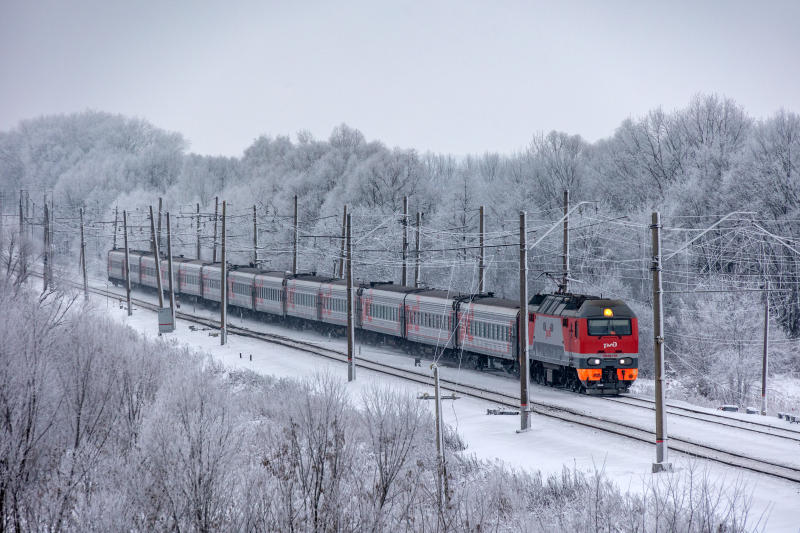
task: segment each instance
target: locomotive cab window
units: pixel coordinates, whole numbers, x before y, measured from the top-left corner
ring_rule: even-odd
[[[588,334],[591,336],[616,335],[631,335],[631,323],[630,319],[622,319],[617,318],[613,319],[588,319]]]

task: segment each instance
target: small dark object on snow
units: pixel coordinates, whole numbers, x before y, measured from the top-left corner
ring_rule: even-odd
[[[421,358],[419,357],[415,357],[414,359],[414,363],[415,367],[421,367]]]
[[[487,415],[519,415],[519,410],[516,410],[504,408],[487,408]]]
[[[718,410],[729,412],[737,412],[739,411],[739,407],[735,405],[723,405],[718,408]]]

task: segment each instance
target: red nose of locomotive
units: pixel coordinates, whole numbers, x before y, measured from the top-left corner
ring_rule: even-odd
[[[638,377],[638,325],[636,316],[626,304],[619,300],[596,299],[585,301],[577,313],[576,324],[578,330],[576,352],[574,358],[577,377],[588,392],[601,393],[625,392]]]

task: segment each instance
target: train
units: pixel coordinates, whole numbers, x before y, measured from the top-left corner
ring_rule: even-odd
[[[464,294],[431,288],[417,288],[377,281],[371,282],[353,282],[354,326],[360,336],[394,344],[416,354],[435,354],[455,358],[466,366],[478,369],[501,369],[513,373],[519,373],[519,317],[529,321],[528,336],[530,377],[534,382],[590,394],[618,394],[627,392],[638,376],[638,323],[634,312],[621,300],[571,293],[536,294],[530,300],[525,313],[520,313],[520,302],[496,297],[493,293]],[[237,311],[272,321],[280,320],[343,335],[347,322],[347,289],[345,280],[308,273],[297,273],[259,269],[249,265],[230,265],[226,267],[229,311]],[[221,263],[173,256],[173,289],[181,298],[218,306],[221,299]],[[129,251],[131,286],[157,290],[155,255],[146,251]],[[116,285],[125,284],[125,251],[118,249],[108,251],[108,280]],[[164,257],[160,262],[163,291],[168,287],[168,262]]]

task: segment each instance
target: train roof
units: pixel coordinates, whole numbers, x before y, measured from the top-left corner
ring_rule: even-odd
[[[570,294],[536,294],[529,302],[529,306],[535,312],[548,315],[578,317],[586,317],[603,316],[603,309],[611,308],[615,316],[624,317],[635,317],[634,313],[622,300],[606,299],[597,296],[568,293]]]
[[[334,281],[339,279],[329,276],[320,276],[313,273],[302,273],[304,274],[287,275],[287,280],[294,279],[292,280],[304,281],[319,282],[321,283]]]
[[[422,293],[428,290],[427,289],[417,288],[395,284],[391,282],[370,282],[362,284],[363,288],[378,290],[389,292],[406,294],[409,293]]]

